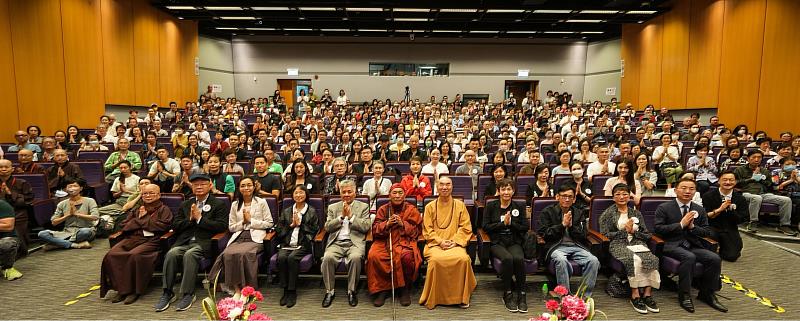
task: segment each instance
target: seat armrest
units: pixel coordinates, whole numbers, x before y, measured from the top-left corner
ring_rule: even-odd
[[[719,251],[719,245],[717,241],[709,237],[704,237],[703,240],[709,244],[707,245],[711,247],[712,251],[717,252]]]
[[[212,236],[212,241],[214,241],[216,242],[223,238],[224,238],[227,233],[228,232],[221,232]]]
[[[373,242],[373,236],[372,229],[370,229],[365,237],[365,241],[368,242]]]
[[[320,229],[320,230],[316,235],[314,239],[315,242],[323,242],[324,238],[326,234],[326,232],[324,229]]]
[[[114,240],[121,236],[123,232],[122,231],[118,231],[108,236],[109,241]]]
[[[604,235],[599,232],[592,229],[588,229],[588,235],[596,239],[601,242],[605,243],[610,242],[610,239],[609,239]]]
[[[264,238],[265,241],[272,241],[272,239],[276,236],[276,232],[274,230],[267,232],[267,233]]]
[[[477,238],[476,234],[473,233],[470,239],[470,243],[477,243]]]
[[[479,236],[480,236],[481,243],[485,243],[483,242],[489,243],[491,242],[491,238],[490,237],[485,231],[483,228],[479,228],[477,231]]]
[[[172,237],[174,236],[174,230],[171,230],[167,232],[160,237],[160,240],[167,240]]]

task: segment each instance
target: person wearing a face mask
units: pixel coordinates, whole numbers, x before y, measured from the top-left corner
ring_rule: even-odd
[[[183,126],[178,126],[174,131],[172,136],[171,141],[173,147],[173,151],[177,159],[183,156],[185,149],[189,146],[188,135],[184,131]]]
[[[744,166],[740,166],[734,170],[737,180],[737,185],[742,192],[749,205],[750,220],[746,229],[751,232],[756,233],[758,228],[760,210],[762,202],[767,202],[779,205],[780,226],[776,230],[788,236],[794,236],[798,233],[791,229],[791,207],[792,203],[790,198],[772,193],[773,189],[773,183],[770,177],[769,171],[761,165],[763,154],[760,150],[751,151],[747,158],[748,164]]]
[[[772,171],[772,178],[775,188],[777,194],[789,197],[794,205],[792,214],[791,223],[792,228],[798,231],[798,222],[800,222],[800,216],[797,212],[797,204],[800,203],[800,174],[798,173],[797,162],[792,157],[783,157],[778,165],[781,167]]]
[[[747,200],[744,197],[741,192],[734,190],[736,183],[736,177],[733,171],[728,170],[721,173],[719,179],[719,190],[710,190],[702,196],[704,208],[708,214],[712,238],[719,243],[719,254],[722,259],[732,262],[736,261],[740,257],[743,246],[742,240],[738,228],[738,224],[747,222],[749,217]]]
[[[79,149],[78,154],[82,151],[108,151],[107,147],[101,144],[101,142],[97,134],[94,133],[87,135],[86,139],[81,142]]]
[[[44,248],[46,251],[56,249],[88,249],[92,247],[90,241],[94,239],[96,231],[96,225],[99,218],[98,209],[95,199],[81,196],[81,193],[85,182],[80,179],[67,179],[65,190],[69,197],[58,204],[51,220],[52,225],[56,226],[63,223],[65,228],[61,231],[44,230],[38,233],[38,237],[46,243]]]

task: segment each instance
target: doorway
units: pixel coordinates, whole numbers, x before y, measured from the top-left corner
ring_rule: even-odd
[[[530,91],[534,100],[538,100],[538,94],[539,80],[506,80],[505,82],[504,99],[509,97],[509,95],[513,93],[514,98],[516,98],[518,104],[521,105],[523,99],[524,99],[527,92]]]
[[[307,95],[309,89],[311,86],[311,79],[278,79],[277,82],[279,92],[281,97],[285,99],[288,111],[286,112],[293,113],[297,111],[296,105],[297,103],[297,97],[302,89]]]

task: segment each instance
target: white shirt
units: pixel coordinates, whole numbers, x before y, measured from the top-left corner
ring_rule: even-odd
[[[601,174],[603,166],[599,161],[596,161],[589,164],[586,170],[587,175],[590,180],[594,175]],[[616,165],[614,162],[608,161],[608,167],[609,175],[610,175],[615,172]]]
[[[433,174],[435,169],[437,175],[445,174],[449,174],[449,170],[448,166],[443,163],[439,162],[438,162],[435,167],[430,163],[429,163],[424,166],[423,167],[421,171],[424,174]]]
[[[350,221],[349,217],[346,217],[342,219],[342,226],[337,236],[337,240],[350,240],[350,231],[349,224],[350,226]]]
[[[300,229],[300,225],[297,225],[292,231],[291,237],[290,239],[289,246],[294,247],[298,246],[299,233]],[[297,214],[299,217],[300,222],[302,222],[303,215],[305,214],[308,208],[308,203],[305,203],[303,208],[298,211],[296,207],[294,205],[292,208],[293,212]]]
[[[194,131],[192,134],[197,136],[198,138],[198,144],[203,147],[205,148],[209,148],[210,147],[211,139],[210,134],[208,131],[204,130],[202,132],[198,131]]]

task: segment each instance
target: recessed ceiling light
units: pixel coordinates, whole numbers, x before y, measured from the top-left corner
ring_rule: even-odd
[[[297,8],[300,9],[302,11],[336,11],[336,8],[330,7],[301,7]]]
[[[490,13],[522,13],[526,10],[520,9],[489,9],[485,12]]]
[[[358,29],[359,32],[387,32],[387,30],[379,29]]]
[[[445,9],[440,9],[439,12],[450,13],[473,13],[478,11],[478,9],[454,9],[449,8]]]
[[[328,32],[347,32],[351,30],[347,29],[320,29],[321,31]]]
[[[605,32],[601,31],[585,31],[581,32],[581,34],[602,34]]]
[[[251,28],[245,28],[246,30],[257,31],[271,31],[278,30],[275,28],[265,28],[257,27],[253,27]]]
[[[291,8],[287,7],[251,7],[252,10],[267,11],[285,11],[292,10]]]
[[[184,20],[184,18],[179,16],[180,17],[176,17],[180,20]]]
[[[234,10],[242,10],[244,9],[240,7],[228,6],[205,6],[207,7],[203,7],[207,10],[225,10],[229,11]]]
[[[220,19],[227,20],[254,20],[257,18],[250,16],[222,16],[224,17],[219,17]]]
[[[469,33],[473,33],[490,34],[497,33],[500,31],[496,31],[480,30],[470,30]]]
[[[348,21],[350,19],[346,17],[344,17],[340,20],[344,21]]]
[[[641,20],[636,22],[639,24],[641,24],[645,22]]]
[[[426,18],[394,18],[394,21],[398,21],[413,22],[421,22],[428,21],[428,19]]]
[[[217,27],[214,29],[221,30],[238,30],[238,28],[232,27]]]
[[[582,14],[616,14],[620,11],[614,10],[583,10],[579,12]]]
[[[549,34],[572,34],[576,32],[568,31],[545,31],[542,33]]]
[[[361,8],[355,7],[357,8],[346,8],[347,11],[356,11],[373,12],[378,12],[383,11],[383,8]]]
[[[413,30],[395,30],[395,32],[409,33],[413,33],[415,31]]]
[[[566,20],[567,23],[599,23],[603,21],[604,20],[597,20],[579,19],[569,19],[571,20]]]
[[[193,6],[166,6],[167,9],[172,10],[197,10],[197,8]]]
[[[284,28],[285,31],[311,31],[314,29],[306,28]]]
[[[513,30],[511,31],[506,31],[507,34],[527,34],[536,33],[536,31],[519,31]]]
[[[461,31],[459,30],[432,30],[433,33],[461,33]]]
[[[428,12],[432,9],[414,8],[393,8],[393,11],[396,12]]]
[[[631,11],[627,11],[626,14],[653,14],[658,12],[654,10],[633,10]]]
[[[573,12],[570,10],[534,10],[533,13],[548,14],[567,14]]]

